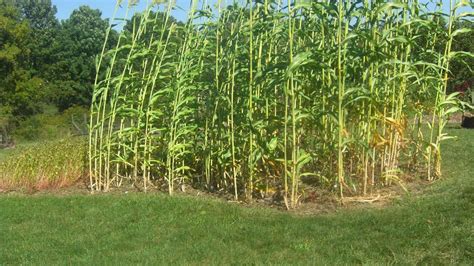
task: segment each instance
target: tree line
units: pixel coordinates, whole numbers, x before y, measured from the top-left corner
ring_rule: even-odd
[[[52,109],[59,113],[63,112],[74,106],[88,107],[91,100],[93,87],[96,74],[96,56],[101,53],[109,25],[108,19],[103,19],[101,11],[84,5],[74,10],[68,18],[61,21],[56,17],[57,9],[50,0],[39,1],[35,0],[0,0],[0,142],[5,142],[21,122],[33,116],[44,113]],[[141,14],[136,14],[126,24],[120,33],[115,29],[110,29],[106,50],[114,47],[120,34],[131,35],[133,30],[133,26]]]
[[[94,63],[94,58],[101,50],[106,31],[109,25],[108,21],[101,17],[101,12],[86,6],[82,6],[72,12],[69,18],[60,22],[56,16],[57,10],[50,0],[42,1],[27,0],[13,1],[0,0],[0,77],[0,124],[4,135],[8,134],[19,122],[31,116],[42,112],[47,108],[52,106],[61,112],[75,105],[86,106],[90,103],[91,92],[96,71]],[[111,46],[117,34],[114,30],[110,43]]]

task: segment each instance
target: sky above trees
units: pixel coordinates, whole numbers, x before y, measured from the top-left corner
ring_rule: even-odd
[[[57,16],[60,19],[64,19],[68,18],[72,11],[82,5],[87,5],[93,8],[101,10],[103,18],[107,18],[111,17],[115,6],[116,0],[99,0],[101,1],[93,0],[52,0],[53,4],[57,7],[58,11]],[[179,20],[185,20],[186,16],[186,10],[189,5],[189,0],[175,0],[178,6],[185,10],[175,10],[174,16]],[[150,2],[150,0],[140,0],[136,10],[143,10],[145,7],[147,2]],[[445,7],[445,11],[449,10],[449,4],[450,0],[443,0]],[[216,3],[218,0],[208,0],[209,3]],[[119,17],[124,15],[124,10],[121,10]],[[227,0],[227,2],[231,2],[233,0]],[[127,3],[127,0],[123,1]],[[226,0],[222,0],[223,3]]]
[[[112,16],[116,2],[116,0],[99,0],[101,1],[93,0],[52,0],[53,4],[57,7],[58,11],[57,16],[60,19],[64,19],[68,18],[72,11],[82,5],[87,5],[93,8],[101,10],[103,18],[109,18]],[[180,20],[184,20],[186,17],[186,12],[177,10],[175,17],[176,17]],[[142,10],[146,7],[146,3],[151,1],[141,0],[136,8],[138,10]],[[188,6],[189,0],[177,0],[176,2],[179,6],[184,7]],[[124,16],[125,11],[123,8],[118,16]],[[129,0],[124,0],[125,3]]]

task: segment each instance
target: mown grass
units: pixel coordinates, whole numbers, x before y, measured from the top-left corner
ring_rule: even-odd
[[[472,180],[474,168],[474,131],[450,129],[451,134],[459,136],[458,140],[448,140],[444,146],[444,167],[445,178],[428,187],[424,196],[407,196],[386,209],[344,210],[334,214],[309,217],[297,216],[269,209],[245,208],[233,204],[210,200],[185,197],[171,197],[154,194],[99,195],[95,196],[75,195],[0,196],[0,264],[134,264],[138,263],[199,264],[360,264],[471,264],[474,259],[474,184]]]

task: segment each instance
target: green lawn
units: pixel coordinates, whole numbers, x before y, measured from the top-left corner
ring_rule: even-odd
[[[90,196],[81,195],[65,196],[0,196],[0,264],[155,264],[162,261],[171,264],[369,264],[471,264],[474,260],[474,137],[474,130],[450,129],[450,134],[459,136],[459,140],[448,140],[444,147],[444,167],[445,179],[434,184],[427,189],[427,193],[420,197],[408,196],[385,209],[347,210],[332,214],[309,217],[301,217],[274,210],[240,207],[230,203],[184,197],[170,197],[159,195],[112,195]]]

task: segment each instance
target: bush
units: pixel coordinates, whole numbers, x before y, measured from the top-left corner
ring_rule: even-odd
[[[66,136],[81,135],[87,135],[87,110],[83,107],[72,107],[62,113],[58,113],[56,109],[46,110],[44,113],[32,116],[20,122],[14,132],[15,137],[19,140],[26,141],[55,140]]]

